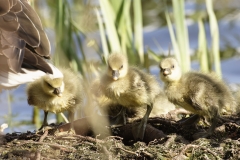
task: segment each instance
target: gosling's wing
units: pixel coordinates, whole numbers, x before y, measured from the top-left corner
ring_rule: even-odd
[[[132,87],[138,89],[142,89],[147,87],[146,80],[146,78],[142,71],[134,67],[130,67],[129,73],[131,84]]]
[[[27,80],[19,80],[19,84],[15,83],[17,81],[11,84],[12,78],[17,79],[23,79],[23,74],[29,74],[28,70],[36,70],[37,72],[32,75],[37,76],[43,76],[38,70],[49,73],[53,73],[51,66],[44,60],[50,58],[50,44],[48,38],[43,30],[41,22],[37,14],[31,7],[26,0],[1,0],[0,3],[0,91],[2,86],[4,88],[8,88],[13,87],[22,83],[27,82]]]
[[[186,91],[185,90],[185,94],[183,97],[184,101],[188,103],[190,105],[196,110],[199,110],[206,109],[207,104],[206,102],[207,100],[210,104],[212,102],[210,94],[211,86],[206,79],[206,78],[207,77],[202,74],[195,72],[189,72],[189,73],[184,75],[185,81],[183,81],[183,86],[181,87],[185,87]]]
[[[190,95],[190,96],[183,97],[184,102],[185,102],[189,105],[195,110],[197,111],[198,110],[202,110],[202,106],[200,104],[197,100],[195,96],[194,95]]]

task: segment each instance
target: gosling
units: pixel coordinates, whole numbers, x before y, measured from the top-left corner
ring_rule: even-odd
[[[100,84],[100,89],[105,96],[120,105],[124,106],[120,114],[123,116],[124,125],[126,123],[126,119],[125,114],[127,108],[148,107],[145,114],[139,125],[136,125],[133,127],[134,139],[138,139],[142,140],[144,137],[145,130],[148,118],[151,112],[155,98],[161,91],[160,87],[155,77],[142,71],[135,67],[129,67],[127,58],[124,54],[114,53],[109,56],[107,61],[108,63],[108,68],[106,73],[101,77]]]
[[[159,65],[160,69],[160,77],[165,84],[165,92],[169,100],[173,103],[180,106],[189,111],[195,114],[200,117],[204,117],[210,121],[211,125],[207,132],[203,132],[197,133],[193,135],[194,138],[207,137],[213,133],[216,126],[217,122],[220,117],[222,109],[225,108],[234,107],[234,100],[232,95],[227,86],[220,80],[216,77],[206,74],[195,72],[189,72],[182,74],[180,67],[176,59],[171,57],[169,57],[162,60]]]
[[[76,74],[71,71],[67,69],[60,69],[63,75],[63,77],[57,78],[52,78],[52,75],[48,74],[37,80],[33,82],[28,84],[27,89],[28,100],[28,104],[39,108],[43,110],[44,110],[44,118],[41,129],[40,130],[44,127],[48,125],[47,120],[48,111],[49,112],[58,113],[66,111],[70,112],[69,113],[69,121],[71,124],[71,131],[74,131],[73,124],[75,109],[81,105],[83,95],[82,92],[82,84],[80,78]]]

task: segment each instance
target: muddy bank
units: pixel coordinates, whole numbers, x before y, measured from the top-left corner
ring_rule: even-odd
[[[75,121],[77,124],[82,123],[76,135],[68,132],[68,124],[54,126],[44,132],[34,133],[36,132],[17,133],[7,134],[0,137],[0,159],[83,159],[170,159],[236,159],[240,159],[240,133],[239,117],[226,117],[226,119],[220,121],[214,133],[211,137],[194,140],[192,136],[197,132],[206,130],[208,127],[200,123],[196,125],[183,126],[171,119],[167,118],[151,118],[149,119],[145,134],[144,142],[134,141],[133,139],[131,127],[139,122],[137,121],[124,126],[106,127],[107,130],[112,132],[112,136],[107,136],[104,133],[94,136],[90,126],[89,126],[87,121],[82,119]],[[81,127],[85,128],[84,131]]]

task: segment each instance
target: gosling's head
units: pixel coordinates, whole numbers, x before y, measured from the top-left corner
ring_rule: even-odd
[[[108,75],[114,79],[112,80],[118,80],[120,78],[125,77],[128,71],[128,62],[127,58],[124,54],[115,53],[111,54],[108,58]]]
[[[176,59],[171,57],[170,58],[166,58],[161,61],[159,65],[160,71],[160,78],[165,82],[175,82],[179,80],[180,80],[182,73],[179,65]]]
[[[47,75],[46,74],[43,78],[42,82],[42,86],[45,93],[52,96],[56,96],[61,97],[64,90],[64,85],[63,78],[52,78],[51,76]]]

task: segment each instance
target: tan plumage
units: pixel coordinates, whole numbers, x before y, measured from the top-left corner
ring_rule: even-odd
[[[180,67],[176,59],[171,57],[164,59],[160,62],[160,78],[164,81],[165,85],[165,92],[171,102],[178,105],[195,114],[208,118],[211,123],[211,127],[209,128],[208,133],[200,133],[195,135],[196,138],[206,136],[212,134],[216,125],[216,122],[220,115],[223,108],[228,108],[230,107],[235,108],[235,103],[232,95],[227,86],[220,80],[216,77],[210,75],[197,72],[189,72],[182,74]]]
[[[65,111],[69,111],[69,114],[70,122],[72,122],[74,118],[74,113],[75,109],[81,105],[82,100],[83,96],[82,85],[80,78],[74,73],[71,71],[67,69],[61,69],[62,72],[64,76],[64,78],[57,78],[53,79],[47,75],[46,75],[39,79],[29,84],[27,87],[28,103],[33,106],[37,107],[43,110],[44,110],[45,114],[43,125],[44,126],[48,125],[47,124],[47,113],[50,112],[57,113]]]
[[[108,69],[106,73],[102,77],[100,81],[100,89],[105,96],[115,102],[127,108],[132,108],[147,107],[147,110],[140,124],[134,133],[135,139],[143,139],[147,120],[152,109],[155,98],[161,91],[160,87],[155,77],[142,71],[135,67],[129,67],[127,59],[125,55],[121,54],[113,53],[108,58]],[[122,115],[125,116],[125,112],[124,109]],[[126,122],[126,120],[123,121]]]
[[[0,89],[8,89],[13,88],[19,85],[24,83],[33,81],[46,73],[53,74],[53,69],[45,59],[50,59],[50,44],[47,36],[44,31],[40,20],[37,14],[28,3],[28,0],[2,0],[0,3]]]
[[[123,106],[112,100],[108,98],[104,95],[99,95],[96,99],[96,100],[98,103],[98,107],[101,114],[110,116],[111,118],[112,116],[112,122],[115,124],[120,124],[124,123],[122,117],[118,120],[120,121],[116,121],[117,116],[119,115],[121,111]],[[149,116],[150,117],[157,117],[161,116],[162,117],[166,115],[169,112],[175,109],[175,105],[169,101],[166,95],[162,92],[156,96],[156,97],[153,104],[153,108]],[[143,107],[128,107],[125,112],[126,120],[126,121],[131,123],[133,121],[143,117],[145,115],[147,108]]]

